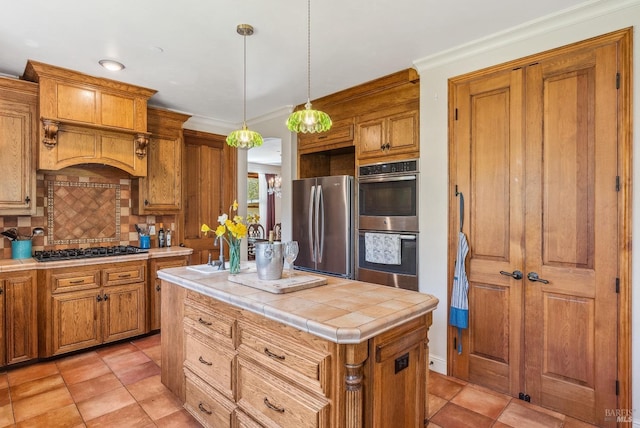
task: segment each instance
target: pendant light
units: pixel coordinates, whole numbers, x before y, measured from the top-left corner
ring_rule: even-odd
[[[232,132],[227,136],[226,141],[229,146],[241,149],[250,149],[254,147],[262,146],[263,142],[263,138],[259,133],[248,129],[246,123],[246,37],[252,35],[254,31],[253,27],[248,24],[239,24],[237,27],[237,33],[243,36],[244,48],[244,65],[243,88],[243,124],[242,129],[236,130]]]
[[[328,114],[321,111],[312,109],[310,100],[311,74],[311,63],[310,24],[311,26],[310,0],[308,0],[308,11],[307,22],[308,26],[307,37],[308,58],[307,65],[307,85],[308,89],[307,94],[308,98],[304,110],[295,111],[289,116],[286,123],[289,130],[298,133],[316,133],[328,131],[332,127],[332,122]]]

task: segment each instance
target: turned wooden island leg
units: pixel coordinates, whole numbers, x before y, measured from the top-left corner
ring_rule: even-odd
[[[356,345],[349,345],[347,348],[345,366],[345,382],[344,386],[345,390],[345,428],[360,428],[364,426],[364,422],[363,418],[364,412],[364,393],[363,389],[364,369],[364,365],[368,355],[368,349],[367,342]]]

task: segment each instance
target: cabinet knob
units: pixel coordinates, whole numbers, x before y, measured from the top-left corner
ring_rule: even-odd
[[[159,291],[157,292],[161,291],[161,287],[160,285],[156,285],[155,289],[157,290],[155,291]]]
[[[2,295],[4,291],[1,287],[0,290],[0,295]]]
[[[109,296],[105,294],[103,297],[103,300],[106,301],[109,299]]]
[[[26,196],[24,201],[25,201],[26,204],[29,204],[31,200],[29,196]]]
[[[149,203],[147,199],[144,200],[144,205],[147,206],[149,205]]]
[[[97,302],[101,302],[102,300],[102,296],[98,295],[96,298]]]

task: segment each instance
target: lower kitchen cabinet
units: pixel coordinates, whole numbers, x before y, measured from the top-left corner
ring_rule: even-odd
[[[149,330],[154,331],[159,330],[161,326],[161,280],[157,277],[157,272],[162,269],[185,266],[188,264],[188,256],[178,256],[174,257],[160,258],[150,259],[148,299],[149,315]]]
[[[37,279],[35,271],[22,271],[10,273],[0,274],[0,366],[4,366],[27,361],[37,358],[38,354],[37,319],[37,303],[36,299]]]
[[[41,270],[38,300],[40,313],[39,325],[40,343],[40,357],[46,357],[62,354],[146,333],[146,261],[121,263]]]

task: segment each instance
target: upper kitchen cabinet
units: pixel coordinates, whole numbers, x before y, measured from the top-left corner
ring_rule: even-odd
[[[184,123],[191,116],[164,110],[148,107],[148,129],[151,134],[147,151],[147,176],[133,181],[132,206],[134,214],[139,215],[175,213],[182,209],[182,163],[184,146],[182,128]]]
[[[311,134],[298,134],[298,164],[299,178],[304,178],[331,175],[356,175],[356,169],[359,164],[408,159],[419,157],[419,98],[420,92],[419,77],[415,69],[406,69],[327,96],[313,101],[313,107],[329,114],[333,122],[332,128],[327,133]]]
[[[0,215],[33,215],[36,211],[36,181],[34,152],[37,130],[37,85],[29,82],[0,77],[0,150],[3,162],[2,185],[0,189]]]
[[[415,108],[410,105],[404,105],[380,112],[374,112],[370,114],[360,116],[356,130],[358,160],[362,162],[384,157],[385,161],[390,160],[399,160],[405,158],[419,158],[419,112],[417,102]]]
[[[74,71],[32,61],[28,61],[23,79],[39,83],[39,114],[41,123],[38,141],[38,168],[44,170],[57,170],[74,165],[92,163],[104,164],[118,168],[134,176],[145,176],[147,172],[147,146],[149,142],[149,134],[147,130],[147,101],[157,91],[107,79],[94,77]]]

